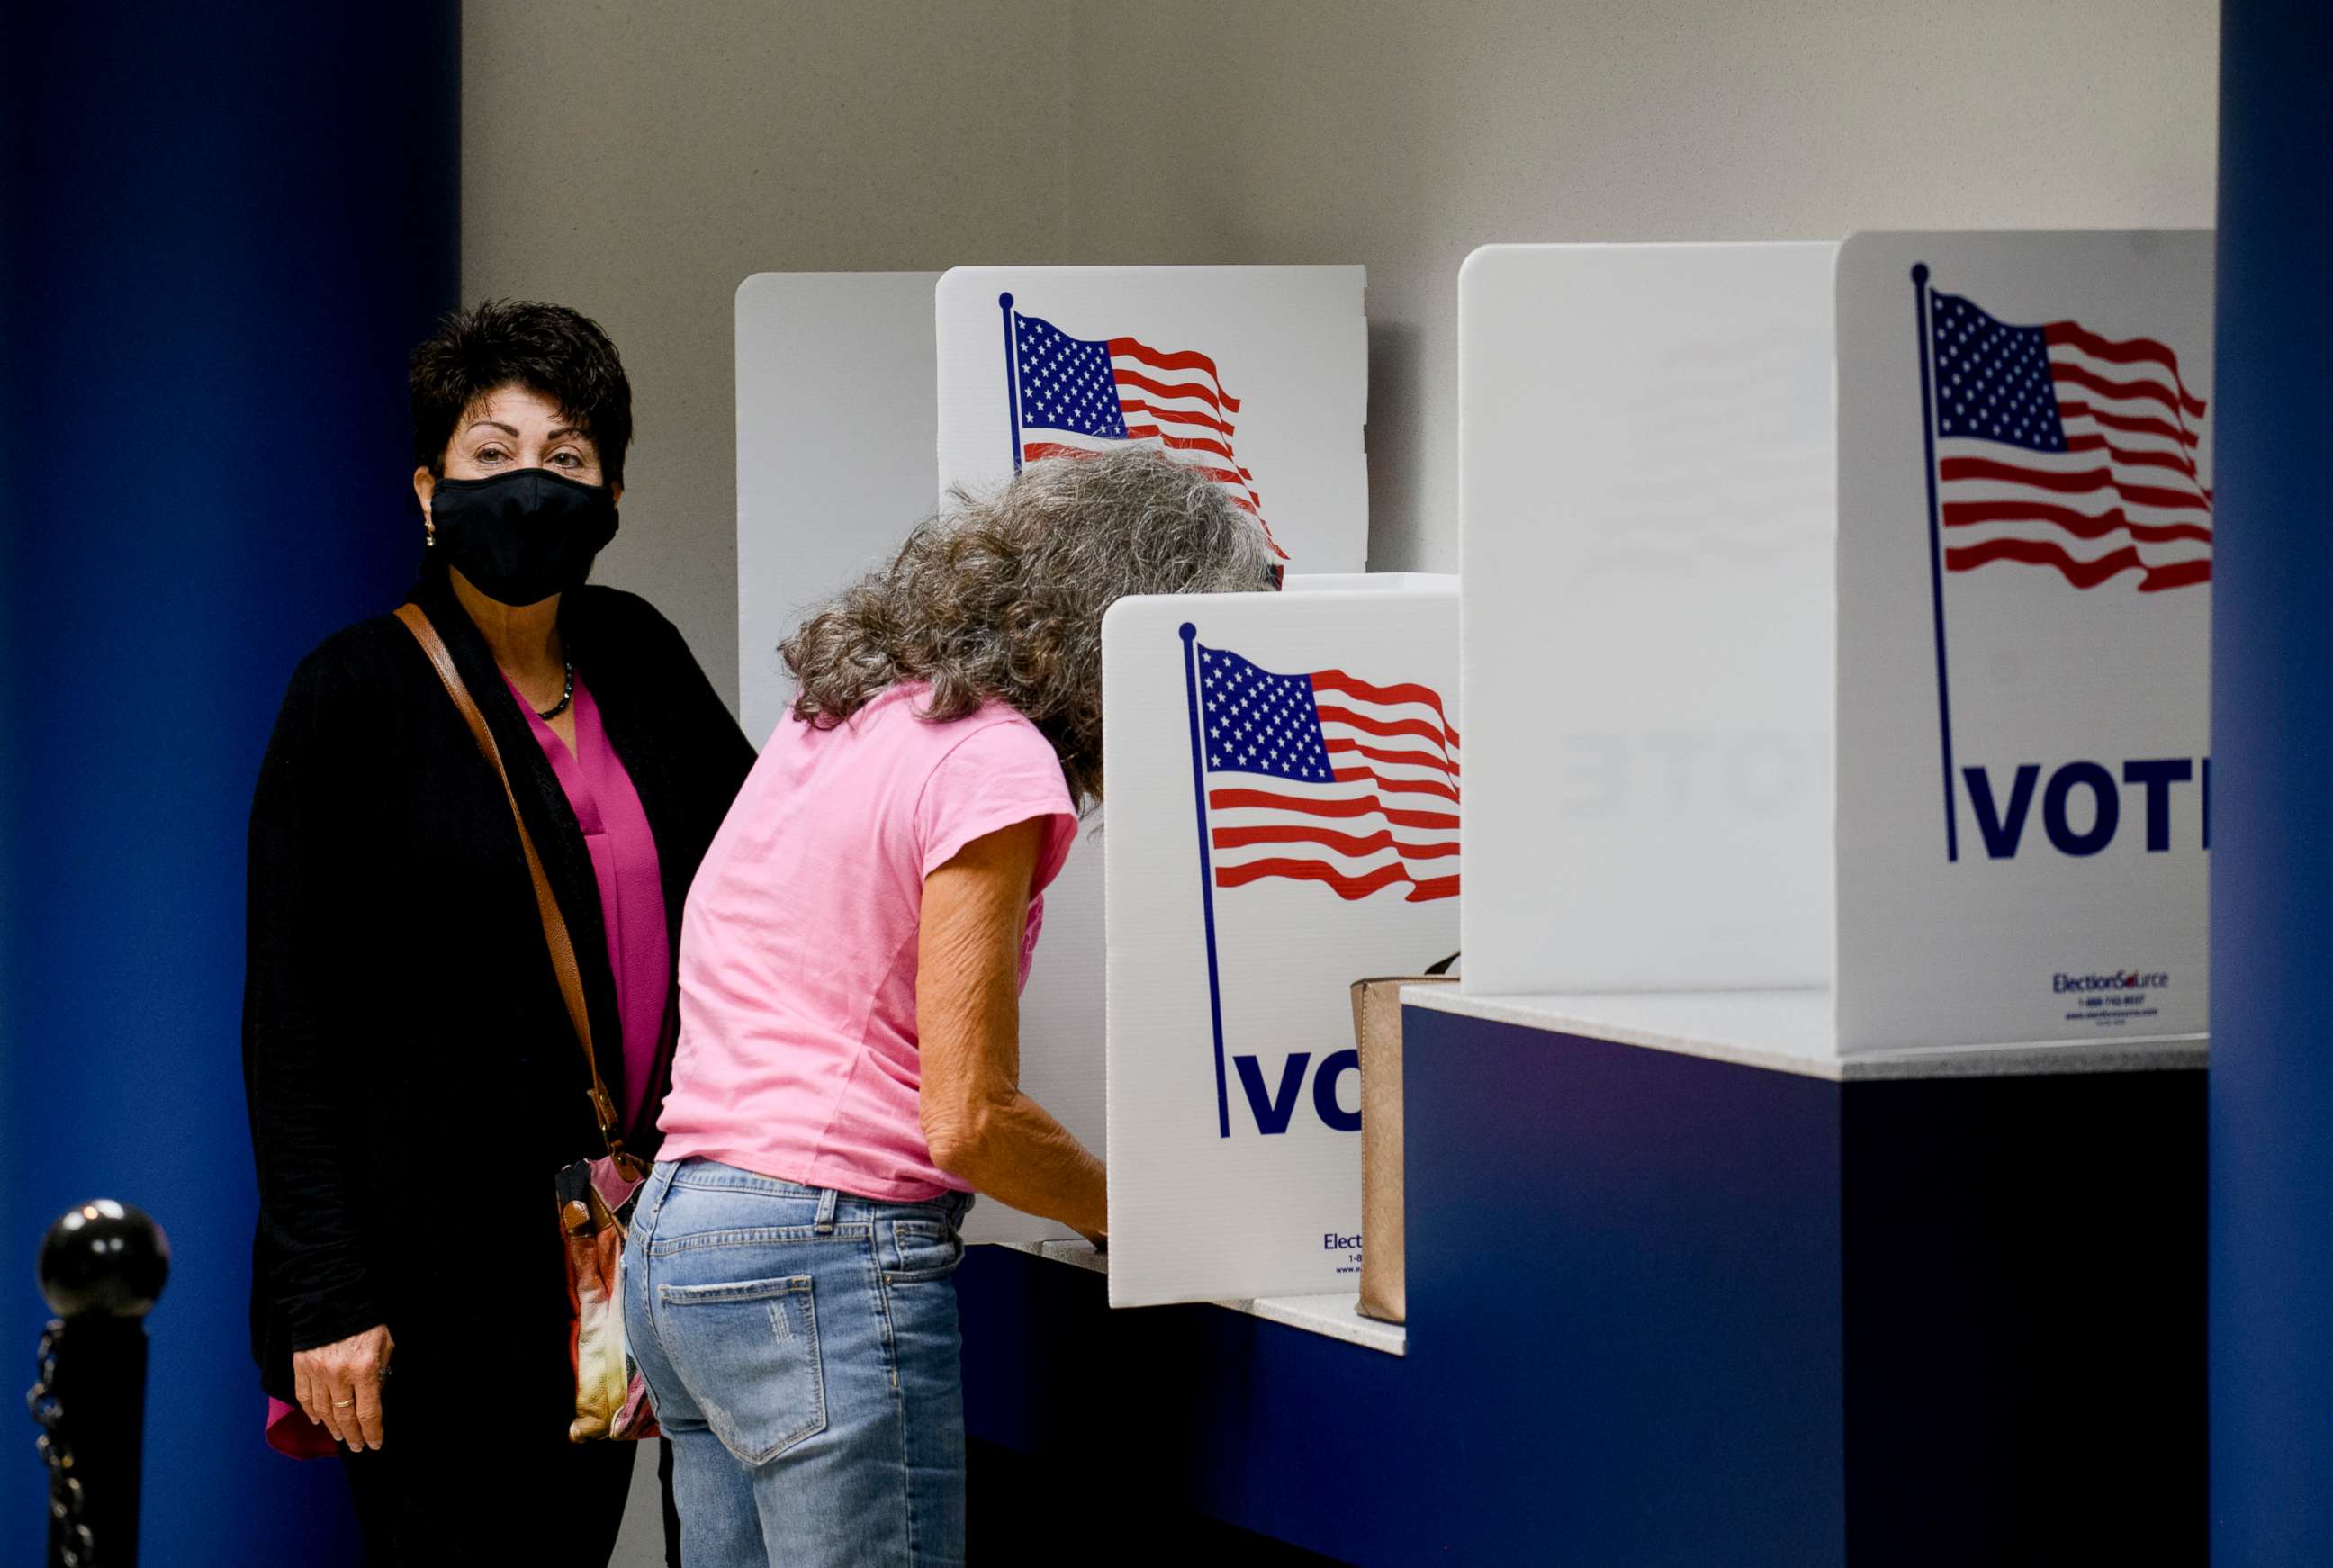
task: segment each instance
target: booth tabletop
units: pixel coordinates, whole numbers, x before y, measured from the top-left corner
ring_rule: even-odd
[[[1817,987],[1758,990],[1632,992],[1470,996],[1453,986],[1412,986],[1403,990],[1404,1005],[1575,1037],[1603,1041],[1840,1082],[2202,1068],[2208,1064],[2208,1037],[2199,1034],[2044,1042],[2011,1045],[1954,1045],[1838,1053],[1831,990]]]
[[[1358,1293],[1326,1294],[1215,1302],[1211,1305],[1397,1356],[1405,1354],[1407,1337],[1405,1326],[1363,1316],[1357,1311]],[[1109,1272],[1109,1256],[1081,1239],[1037,1242],[1012,1242],[997,1244],[1021,1253],[1104,1275]]]

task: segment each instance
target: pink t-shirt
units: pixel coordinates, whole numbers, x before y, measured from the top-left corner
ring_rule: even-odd
[[[709,1159],[774,1177],[882,1200],[919,1202],[966,1185],[934,1165],[921,1129],[916,989],[923,879],[975,839],[1031,818],[1049,822],[1023,936],[1020,976],[1024,984],[1042,919],[1042,890],[1057,873],[1073,841],[1077,818],[1056,754],[1034,726],[1013,709],[994,702],[959,720],[935,724],[916,717],[929,689],[918,682],[888,689],[839,727],[821,731],[787,717],[773,734],[703,861],[686,903],[679,970],[682,1021],[672,1087],[660,1118],[663,1159]]]

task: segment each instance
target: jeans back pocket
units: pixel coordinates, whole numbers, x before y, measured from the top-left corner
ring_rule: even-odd
[[[657,1287],[658,1328],[667,1357],[716,1437],[734,1456],[749,1465],[763,1465],[826,1428],[825,1393],[811,1276],[798,1275],[766,1280],[683,1285],[664,1284]]]

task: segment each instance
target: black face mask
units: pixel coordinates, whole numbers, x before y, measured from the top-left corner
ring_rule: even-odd
[[[585,582],[594,559],[618,531],[618,513],[609,487],[584,484],[534,467],[477,480],[441,479],[435,486],[430,509],[436,548],[483,593],[504,605],[525,606],[579,587]]]

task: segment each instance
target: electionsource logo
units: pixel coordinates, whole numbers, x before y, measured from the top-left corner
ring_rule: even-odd
[[[2053,976],[2053,992],[2058,994],[2112,991],[2130,992],[2168,988],[2168,976],[2166,972],[2119,971],[2113,972],[2074,974],[2059,972]]]

